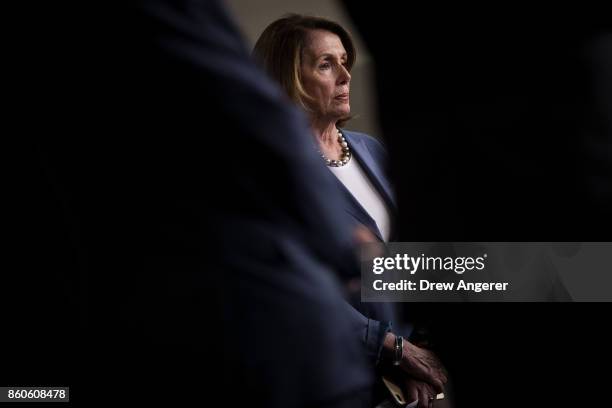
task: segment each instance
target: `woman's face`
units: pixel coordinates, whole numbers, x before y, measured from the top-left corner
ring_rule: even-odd
[[[309,103],[309,107],[313,110],[316,120],[337,120],[348,116],[350,112],[349,93],[349,86],[351,77],[347,69],[347,53],[339,37],[331,32],[319,29],[310,31],[307,44],[303,52],[301,71],[303,85],[307,93],[315,99],[314,103]]]

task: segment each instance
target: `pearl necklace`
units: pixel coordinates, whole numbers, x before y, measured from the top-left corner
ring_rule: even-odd
[[[338,160],[332,160],[328,158],[319,150],[318,151],[323,159],[327,166],[334,167],[341,167],[345,165],[350,161],[351,155],[349,147],[347,142],[345,138],[342,134],[338,128],[338,141],[342,148],[342,157]]]

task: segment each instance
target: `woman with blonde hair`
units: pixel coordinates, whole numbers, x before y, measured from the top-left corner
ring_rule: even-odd
[[[256,43],[253,53],[265,70],[283,89],[291,101],[301,107],[308,117],[315,143],[322,160],[338,181],[339,190],[345,197],[345,210],[352,215],[355,231],[360,231],[363,239],[387,243],[392,236],[392,218],[396,208],[390,184],[386,174],[386,151],[378,140],[366,134],[346,130],[343,126],[350,118],[350,94],[351,72],[356,60],[356,50],[350,34],[339,24],[324,18],[291,14],[273,22],[265,29]],[[436,392],[441,392],[446,379],[444,370],[433,353],[418,347],[391,332],[393,310],[390,303],[363,303],[357,300],[353,302],[360,335],[363,339],[370,360],[377,371],[388,368],[387,362],[393,362],[403,373],[407,400],[418,400],[418,406],[432,406]],[[387,395],[379,383],[373,397],[376,402]]]

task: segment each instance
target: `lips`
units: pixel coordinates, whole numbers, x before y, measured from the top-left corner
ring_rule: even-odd
[[[337,99],[343,100],[347,100],[349,99],[349,95],[348,93],[344,93],[339,95],[338,95],[334,98]]]

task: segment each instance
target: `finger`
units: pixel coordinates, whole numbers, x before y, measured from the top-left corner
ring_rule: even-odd
[[[433,405],[436,399],[437,394],[438,394],[434,389],[433,387],[428,384],[427,385],[427,390],[429,397],[429,401],[430,407],[433,407]]]
[[[435,391],[435,394],[443,392],[444,389],[442,381],[441,381],[438,379],[434,379],[434,381],[429,381],[428,384],[432,386]]]
[[[414,381],[410,380],[406,380],[405,385],[407,396],[407,402],[411,403],[419,398],[418,390]]]
[[[418,392],[419,399],[418,408],[429,408],[430,403],[429,396],[429,395],[425,387],[419,387]]]
[[[432,395],[436,394],[434,388],[429,384],[424,384],[425,389],[428,394]]]
[[[421,381],[432,385],[437,392],[442,392],[443,388],[443,383],[440,378],[440,374],[435,372],[434,370],[426,370],[428,371],[423,371],[415,374],[409,373],[414,376]]]
[[[443,384],[446,384],[448,381],[448,376],[447,374],[443,369],[440,373],[440,379]]]

